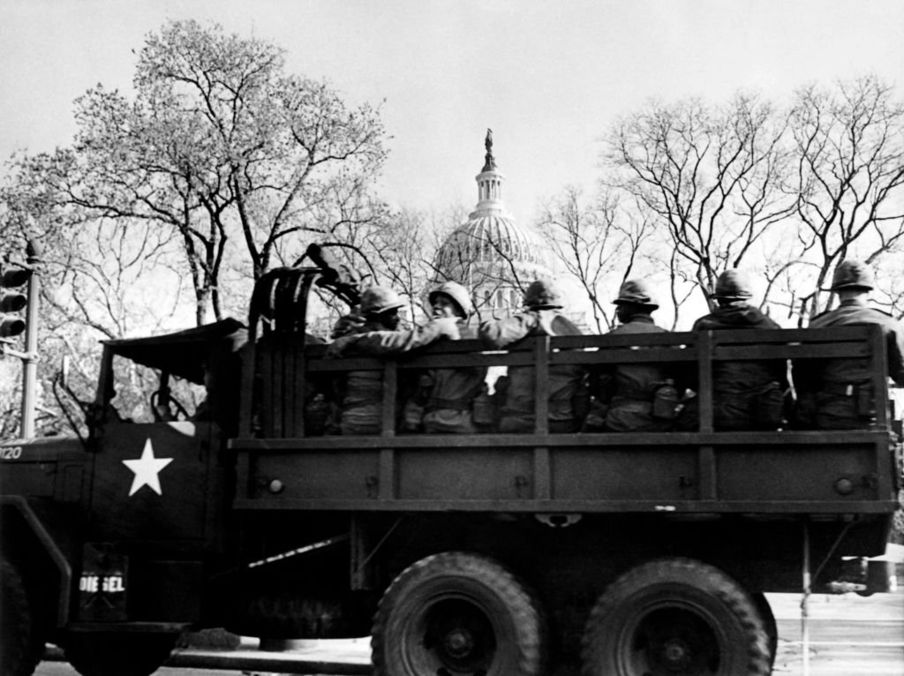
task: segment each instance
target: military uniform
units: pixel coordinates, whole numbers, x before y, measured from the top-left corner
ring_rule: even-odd
[[[775,429],[782,424],[784,392],[787,386],[787,364],[784,360],[768,361],[718,361],[713,363],[713,422],[716,430]],[[715,295],[721,305],[710,314],[698,319],[693,326],[692,331],[731,329],[777,329],[782,327],[746,301],[752,296],[749,283],[738,270],[730,270],[720,274]]]
[[[328,354],[338,356],[347,352],[377,356],[397,354],[410,351],[429,344],[442,337],[458,338],[458,330],[454,320],[433,320],[423,327],[410,330],[397,329],[398,323],[397,310],[404,305],[396,293],[381,287],[373,287],[362,293],[361,310],[364,322],[351,327],[352,333],[338,338],[328,347]],[[342,435],[376,434],[381,431],[383,386],[383,373],[379,370],[348,371],[341,393],[339,429]]]
[[[875,402],[869,358],[827,359],[820,369],[801,368],[799,380],[796,371],[795,380],[801,390],[802,398],[812,406],[813,421],[818,428],[835,429],[853,429],[868,425],[875,420]],[[843,299],[839,307],[816,317],[810,324],[810,328],[822,328],[835,326],[871,324],[881,326],[886,344],[889,375],[898,385],[904,386],[904,331],[901,324],[885,313],[867,306],[865,296],[867,291],[873,287],[872,275],[863,263],[856,261],[843,261],[835,269],[832,290],[838,292],[845,289],[862,290],[862,294],[855,293],[853,297]]]
[[[666,384],[667,375],[662,367],[655,364],[636,363],[616,366],[611,374],[604,375],[600,382],[601,392],[610,392],[610,396],[602,395],[601,399],[609,401],[604,423],[606,430],[619,432],[634,431],[664,431],[670,429],[672,423],[671,419],[653,417],[653,403],[656,390]],[[667,330],[656,325],[648,314],[638,314],[630,317],[627,321],[611,331],[611,335],[667,333]]]
[[[429,433],[474,434],[477,430],[473,422],[472,409],[473,401],[481,392],[485,383],[486,367],[464,367],[452,369],[433,369],[428,373],[432,385],[425,407],[423,422],[424,431]],[[461,339],[469,339],[477,337],[473,330],[459,325]]]
[[[662,366],[655,364],[634,363],[610,366],[592,380],[597,402],[595,416],[589,416],[584,428],[589,431],[663,431],[671,428],[673,415],[668,418],[654,416],[654,399],[658,389],[666,385],[667,376]],[[659,307],[646,283],[642,280],[627,280],[621,285],[618,296],[613,302],[617,307],[617,315],[621,325],[610,331],[610,335],[663,333],[668,331],[654,324],[651,313]]]
[[[479,329],[480,340],[489,348],[500,349],[517,342],[529,336],[542,336],[578,335],[582,333],[574,323],[561,313],[560,294],[547,282],[533,282],[524,296],[527,309],[504,319],[484,322]],[[584,387],[584,371],[580,366],[561,365],[549,367],[548,420],[550,432],[573,432],[579,429],[582,412],[575,410],[575,400],[581,397]],[[535,405],[536,375],[534,367],[517,367],[508,368],[509,384],[499,423],[499,432],[520,433],[532,432],[535,428]]]
[[[472,434],[477,432],[473,419],[472,409],[473,401],[481,392],[484,386],[487,369],[483,367],[463,367],[451,369],[432,369],[428,374],[431,387],[426,403],[423,424],[424,432],[431,433]],[[451,300],[457,308],[461,320],[458,324],[460,339],[469,339],[476,338],[475,332],[463,322],[474,310],[467,290],[459,284],[450,281],[442,284],[430,292],[429,297],[431,304],[436,304],[439,296],[444,296]]]
[[[330,347],[330,353],[336,357],[344,353],[374,356],[385,356],[401,354],[423,347],[441,338],[457,339],[459,334],[456,322],[451,319],[436,319],[428,322],[425,326],[409,330],[387,330],[369,321],[360,326],[358,333],[338,339]],[[383,372],[378,370],[351,371],[347,374],[341,406],[340,430],[343,435],[378,434],[381,430],[383,387]]]
[[[471,412],[472,399],[480,392],[486,369],[478,368],[433,369],[419,379],[419,388],[426,391],[425,401],[420,400],[420,393],[413,394],[405,406],[406,429],[417,430],[422,424],[425,431],[439,433],[475,433]],[[416,350],[442,338],[454,340],[472,336],[463,321],[473,309],[466,290],[456,282],[446,282],[430,293],[430,303],[436,303],[439,293],[448,298],[456,305],[458,316],[436,316],[422,327],[410,330],[388,330],[371,322],[361,325],[355,334],[338,340],[330,348],[331,354],[340,354],[346,351],[375,356],[392,356]],[[342,416],[340,427],[343,434],[371,434],[379,432],[382,407],[382,373],[378,371],[353,371],[348,374],[342,405]]]

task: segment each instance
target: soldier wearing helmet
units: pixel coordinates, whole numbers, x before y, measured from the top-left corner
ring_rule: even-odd
[[[379,324],[390,330],[398,327],[400,322],[399,309],[404,307],[404,303],[395,291],[387,288],[373,285],[364,291],[361,298],[361,312],[367,322]]]
[[[563,305],[562,293],[551,280],[538,280],[530,284],[524,295],[525,309],[505,319],[484,322],[479,329],[479,336],[484,344],[495,349],[499,349],[530,336],[580,335],[580,329],[560,311]],[[572,364],[549,367],[548,389],[548,424],[550,432],[578,432],[584,411],[580,410],[585,391],[583,369]],[[499,431],[522,433],[535,431],[535,407],[536,375],[534,367],[519,367],[508,368],[509,385],[500,418]]]
[[[787,388],[787,364],[784,360],[766,361],[741,360],[737,361],[718,361],[713,363],[713,421],[716,430],[775,429],[781,426],[784,403],[784,393]],[[781,327],[749,302],[753,295],[752,285],[747,275],[739,269],[728,269],[718,276],[713,296],[718,305],[713,312],[696,320],[693,331],[733,329],[776,329]],[[690,415],[697,416],[696,406],[690,406],[687,410]]]
[[[430,386],[424,404],[423,428],[426,433],[476,434],[472,413],[472,402],[481,391],[486,374],[486,367],[463,367],[451,369],[433,369],[428,372],[426,382]],[[459,329],[459,336],[464,339],[477,337],[466,322],[474,310],[470,295],[462,285],[452,281],[446,281],[431,290],[428,296],[434,320],[454,319]]]
[[[676,414],[677,394],[674,385],[674,379],[661,364],[616,364],[601,372],[593,386],[596,396],[596,414],[592,419],[603,422],[599,430],[622,432],[631,431],[665,431],[671,428]],[[659,306],[645,280],[633,279],[623,283],[615,300],[616,314],[620,325],[609,332],[614,335],[663,333],[668,331],[655,324],[651,315]],[[598,431],[590,426],[584,426],[589,431]]]
[[[405,304],[393,290],[384,287],[374,286],[364,291],[361,298],[360,313],[363,317],[363,323],[354,327],[354,332],[336,339],[328,348],[328,354],[337,357],[346,353],[382,356],[392,355],[415,350],[442,338],[458,339],[460,333],[455,317],[435,318],[422,327],[410,329],[400,328],[399,310]],[[381,432],[383,385],[383,371],[348,371],[341,400],[340,430],[343,435],[374,434]]]
[[[852,429],[869,425],[875,419],[875,402],[869,358],[828,359],[819,367],[802,365],[795,373],[795,383],[801,391],[801,400],[813,406],[809,417],[819,428],[840,429]],[[813,318],[809,328],[821,328],[854,324],[875,324],[881,326],[887,347],[889,375],[898,385],[904,386],[904,333],[901,324],[885,313],[867,306],[868,293],[874,286],[873,273],[864,262],[853,260],[844,260],[837,265],[834,271],[831,289],[839,297],[839,307]]]

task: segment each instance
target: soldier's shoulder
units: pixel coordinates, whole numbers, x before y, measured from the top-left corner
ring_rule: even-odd
[[[873,306],[863,306],[852,314],[852,320],[879,324],[889,327],[897,327],[900,323],[895,317],[886,311]]]
[[[696,319],[691,328],[692,331],[700,331],[714,328],[717,323],[716,317],[712,314],[707,314]]]
[[[564,314],[560,313],[556,313],[552,318],[550,323],[553,335],[580,335],[584,333],[574,321]]]
[[[760,317],[758,323],[757,321],[758,328],[767,329],[779,329],[783,327],[771,317],[760,312]]]
[[[631,333],[635,334],[640,333],[659,333],[668,332],[668,329],[666,329],[657,325],[651,321],[641,322],[643,321],[631,321],[621,325],[611,331],[611,333],[621,332],[622,333]]]
[[[886,330],[893,332],[900,335],[904,335],[904,324],[896,317],[887,311],[876,308],[871,308],[874,312],[876,317]]]
[[[873,306],[868,306],[870,310],[884,317],[894,321],[897,321],[894,316],[890,313],[884,310],[877,308]]]
[[[837,314],[837,310],[825,310],[821,312],[816,315],[810,320],[809,325],[812,328],[823,325],[833,317]]]

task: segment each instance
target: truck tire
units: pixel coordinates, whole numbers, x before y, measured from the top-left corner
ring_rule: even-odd
[[[534,598],[504,567],[489,558],[464,552],[446,552],[429,556],[411,565],[394,580],[380,601],[372,629],[372,658],[376,676],[466,675],[471,676],[535,676],[544,673],[545,631],[542,615]]]
[[[153,673],[168,659],[178,637],[178,634],[142,633],[131,634],[96,632],[68,633],[63,643],[66,660],[83,676],[148,676]]]
[[[752,599],[760,614],[767,637],[769,651],[770,655],[769,666],[773,667],[777,653],[778,637],[777,623],[768,600],[763,592],[757,592],[752,594]]]
[[[767,676],[771,671],[767,631],[754,601],[740,585],[719,569],[695,560],[671,558],[641,564],[621,576],[603,592],[590,614],[582,641],[582,676]]]
[[[16,567],[5,558],[0,558],[0,587],[2,595],[0,609],[0,675],[5,676],[30,676],[34,671],[43,654],[44,642],[36,611],[33,607],[22,577]]]

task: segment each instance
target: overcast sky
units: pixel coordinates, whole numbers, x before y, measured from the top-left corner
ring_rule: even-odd
[[[351,103],[381,102],[392,154],[385,167],[382,195],[393,204],[440,210],[455,203],[470,207],[477,201],[473,177],[482,167],[484,130],[493,128],[498,167],[507,176],[503,195],[511,211],[522,223],[533,218],[538,202],[570,183],[593,185],[602,135],[617,117],[635,110],[652,96],[670,100],[693,95],[722,102],[738,89],[755,90],[782,102],[800,85],[874,73],[900,88],[904,77],[904,0],[661,0],[596,0],[592,1],[472,0],[0,0],[0,157],[17,150],[42,151],[68,144],[73,133],[72,100],[94,84],[129,90],[137,51],[149,31],[157,31],[168,18],[220,22],[227,31],[267,39],[287,49],[288,70],[332,82]]]

